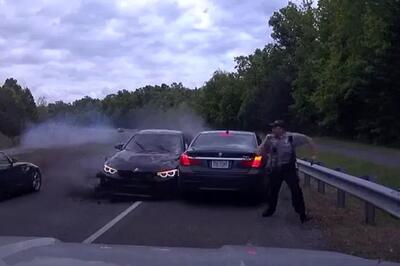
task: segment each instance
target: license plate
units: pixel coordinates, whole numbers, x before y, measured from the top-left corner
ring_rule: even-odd
[[[220,160],[216,161],[211,161],[211,168],[224,169],[230,168],[229,167],[229,161],[225,161]]]

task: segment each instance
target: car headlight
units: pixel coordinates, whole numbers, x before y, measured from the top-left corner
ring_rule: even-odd
[[[104,172],[111,174],[114,174],[118,171],[117,170],[113,168],[106,165],[104,165]]]
[[[165,171],[157,172],[157,176],[161,177],[162,178],[171,178],[176,176],[180,174],[179,173],[178,169],[174,169]]]

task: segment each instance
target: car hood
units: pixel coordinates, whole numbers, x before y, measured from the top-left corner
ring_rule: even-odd
[[[125,150],[124,150],[117,153],[108,160],[106,161],[107,165],[118,170],[143,171],[141,172],[153,171],[157,171],[168,170],[177,168],[179,160],[179,155],[170,153],[137,153]]]
[[[399,264],[380,261],[368,260],[335,252],[308,250],[276,248],[267,248],[244,246],[227,246],[217,249],[177,248],[133,246],[68,243],[64,243],[52,238],[24,238],[2,237],[0,241],[0,265],[31,266],[51,265],[58,266],[83,265],[106,266],[131,265],[174,266],[183,265],[198,266],[202,265],[217,266],[233,265],[242,266],[297,265],[324,266],[337,265],[341,266],[350,265],[354,266],[361,265],[399,265]]]

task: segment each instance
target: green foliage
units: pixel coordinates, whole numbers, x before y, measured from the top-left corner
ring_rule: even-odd
[[[300,6],[290,2],[287,6],[274,13],[269,20],[272,31],[273,44],[268,44],[263,50],[257,49],[252,55],[235,57],[236,71],[232,73],[216,72],[210,81],[205,84],[201,101],[204,106],[200,110],[209,122],[217,126],[228,126],[255,130],[266,129],[266,123],[278,118],[287,119],[293,126],[318,133],[346,137],[370,142],[400,144],[399,132],[400,128],[399,114],[400,86],[399,78],[400,72],[400,0],[367,0],[361,1],[339,0],[320,0],[316,8],[311,1],[304,1]],[[240,89],[233,89],[240,85]]]
[[[89,125],[103,123],[109,123],[119,127],[127,127],[134,126],[134,122],[138,120],[137,117],[142,116],[146,113],[160,113],[183,106],[194,106],[194,95],[197,95],[197,91],[187,89],[180,83],[174,83],[170,85],[163,84],[160,86],[146,86],[133,91],[121,90],[114,94],[107,95],[104,99],[94,99],[88,96],[70,103],[66,103],[62,101],[58,101],[48,104],[42,97],[38,102],[38,111],[40,115],[39,120],[44,121],[51,119],[58,121],[64,121],[76,124],[80,124]]]
[[[235,74],[218,71],[216,71],[213,76],[203,87],[197,100],[200,103],[198,109],[208,123],[221,128],[235,128],[238,124],[237,114],[239,109],[243,92],[240,79]]]
[[[392,75],[393,71],[398,73],[400,61],[391,60],[399,53],[398,24],[399,1],[391,0],[379,1],[375,0],[357,1],[330,1],[320,0],[319,5],[319,34],[321,42],[321,63],[317,72],[317,85],[314,93],[310,96],[310,100],[317,108],[319,115],[319,126],[324,130],[328,130],[338,135],[370,141],[388,143],[399,142],[399,138],[395,133],[400,129],[398,119],[395,118],[399,112],[397,101],[400,89],[397,79]]]
[[[20,134],[23,128],[28,124],[37,121],[37,114],[36,105],[33,98],[32,94],[28,88],[23,89],[17,82],[15,79],[7,79],[4,84],[0,88],[0,132],[1,132],[10,137],[16,136]]]

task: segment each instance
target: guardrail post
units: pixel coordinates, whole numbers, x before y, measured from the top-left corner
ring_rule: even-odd
[[[365,221],[367,224],[374,225],[375,223],[375,206],[370,203],[366,202],[365,203]],[[375,178],[368,176],[361,176],[360,178],[370,181],[374,182],[375,180]]]
[[[345,191],[338,189],[337,190],[337,207],[340,208],[345,208],[346,202],[346,195]],[[341,172],[345,172],[346,171],[342,168],[336,167],[338,168],[334,168],[334,170]]]
[[[365,202],[365,221],[367,224],[374,225],[375,223],[375,206],[372,205],[372,204]]]
[[[306,174],[304,174],[304,186],[309,187],[311,183],[311,179],[310,175]]]
[[[400,198],[400,188],[397,188],[396,191],[398,192],[397,194]],[[390,215],[392,218],[399,219],[397,217],[392,214]],[[399,211],[400,209],[400,202],[398,205]]]
[[[337,207],[340,208],[345,208],[346,202],[346,193],[342,190],[338,189],[337,192]]]
[[[325,194],[325,183],[319,180],[318,179],[317,185],[318,183],[318,192],[324,194]]]

